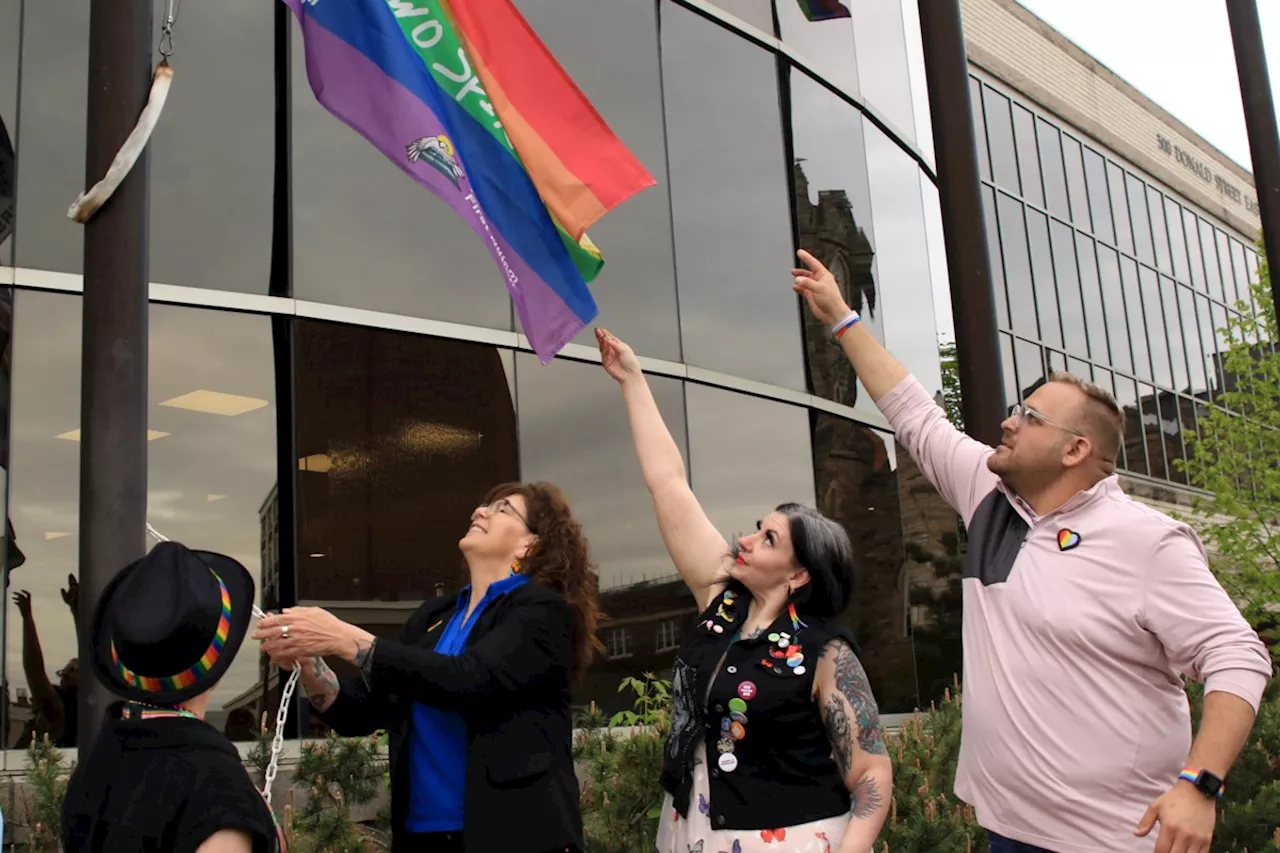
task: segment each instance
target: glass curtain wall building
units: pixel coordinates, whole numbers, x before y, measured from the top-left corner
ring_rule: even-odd
[[[228,0],[184,7],[177,40],[175,86],[151,146],[149,520],[165,536],[237,557],[256,575],[264,608],[316,603],[381,635],[393,635],[421,599],[457,589],[464,576],[456,544],[472,509],[491,484],[513,479],[550,479],[565,488],[591,540],[610,620],[600,630],[607,649],[577,696],[614,706],[621,676],[665,670],[695,614],[657,534],[616,386],[597,365],[588,331],[545,368],[532,356],[487,249],[449,210],[318,105],[308,87],[299,35],[279,4]],[[814,504],[849,527],[858,555],[858,600],[850,611],[883,709],[904,712],[940,693],[960,664],[956,626],[915,602],[913,584],[945,599],[947,550],[956,544],[956,521],[904,455],[825,331],[807,320],[788,280],[796,247],[804,246],[829,263],[870,326],[931,390],[942,390],[933,294],[947,289],[915,0],[852,0],[852,18],[808,22],[796,0],[564,0],[516,5],[659,184],[611,213],[592,233],[608,264],[593,288],[603,324],[636,347],[687,462],[692,483],[718,528],[731,537],[786,500]],[[0,0],[0,115],[17,149],[16,231],[0,248],[4,341],[3,494],[8,525],[4,620],[5,748],[15,750],[40,731],[74,745],[78,547],[82,230],[65,212],[84,184],[88,7]],[[215,694],[213,720],[242,741],[278,699],[280,674],[248,643]]]
[[[1166,498],[1186,492],[1186,436],[1196,434],[1198,421],[1223,387],[1224,328],[1235,313],[1257,311],[1250,290],[1258,275],[1258,208],[1247,172],[1013,0],[964,0],[965,27],[971,65],[970,92],[977,141],[986,229],[1002,350],[1006,400],[1011,404],[1026,396],[1053,370],[1068,370],[1113,391],[1128,417],[1120,465],[1132,490],[1148,493],[1155,485]]]

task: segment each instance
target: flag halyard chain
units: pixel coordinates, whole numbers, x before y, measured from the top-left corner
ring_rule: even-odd
[[[296,664],[284,686],[276,716],[268,765],[264,773],[264,783],[261,794],[270,808],[272,796],[272,787],[278,772],[279,761],[283,749],[284,729],[290,707],[301,673],[301,664]],[[145,531],[158,542],[166,542],[171,540],[158,532],[148,521]],[[255,603],[252,607],[253,616],[259,619],[269,615]]]

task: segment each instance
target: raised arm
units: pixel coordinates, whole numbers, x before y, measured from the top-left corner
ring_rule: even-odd
[[[851,648],[844,640],[837,639],[828,644],[820,661],[815,680],[816,696],[836,761],[852,797],[850,821],[838,853],[869,853],[889,812],[893,794],[892,766],[882,734],[877,706],[864,669]]]
[[[684,463],[678,448],[663,420],[638,361],[630,347],[603,329],[596,331],[604,368],[621,386],[643,478],[653,500],[659,529],[669,553],[681,577],[694,595],[700,610],[709,605],[729,557],[729,544],[711,523],[689,486]]]
[[[905,367],[884,348],[859,320],[846,327],[839,337],[839,344],[862,384],[893,427],[896,436],[941,495],[968,523],[974,511],[995,486],[998,479],[987,467],[986,462],[993,449],[966,435],[949,422],[941,408]],[[801,250],[798,255],[804,267],[792,269],[793,289],[804,297],[815,318],[829,328],[854,318],[832,274],[808,252]]]

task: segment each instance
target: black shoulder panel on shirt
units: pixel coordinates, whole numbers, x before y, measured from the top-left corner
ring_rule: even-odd
[[[1027,523],[1000,490],[994,488],[982,501],[972,516],[968,532],[968,548],[963,567],[963,578],[976,578],[985,586],[1007,582],[1029,528]]]

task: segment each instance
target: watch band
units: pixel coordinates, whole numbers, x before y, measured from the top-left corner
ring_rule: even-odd
[[[366,686],[371,686],[373,655],[377,640],[375,637],[368,647],[357,651],[355,658],[355,662],[360,671]]]
[[[1213,774],[1207,771],[1190,768],[1184,768],[1179,774],[1179,780],[1188,782],[1207,797],[1220,798],[1225,790],[1225,783]]]

